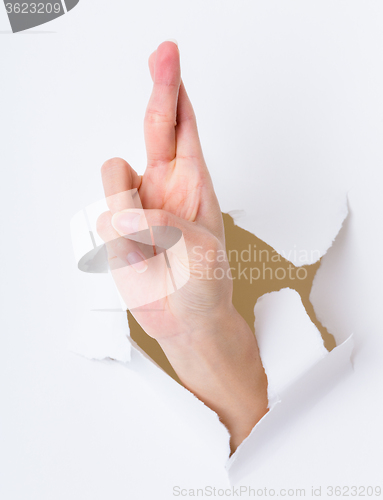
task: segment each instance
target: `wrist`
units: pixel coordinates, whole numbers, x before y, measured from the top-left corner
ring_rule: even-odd
[[[257,386],[256,395],[267,402],[267,380],[260,357],[256,338],[249,326],[232,304],[231,306],[212,315],[196,329],[187,334],[161,339],[160,344],[167,357],[183,384],[193,392],[197,392],[205,388],[207,381],[216,388],[226,391],[229,385],[243,384],[244,387]]]
[[[267,380],[259,354],[256,338],[246,322],[233,306],[217,315],[214,315],[206,326],[188,336],[181,336],[165,339],[161,342],[161,346],[184,386],[192,392],[209,407],[216,412],[231,434],[231,446],[232,452],[247,436],[253,427],[264,415],[268,410],[267,387]]]
[[[166,354],[173,359],[179,359],[185,361],[189,358],[193,359],[197,357],[204,358],[211,358],[216,351],[220,351],[226,348],[231,344],[235,342],[245,342],[251,344],[257,344],[253,333],[245,321],[232,304],[228,307],[219,309],[202,318],[199,318],[190,325],[190,322],[183,327],[180,327],[181,331],[176,335],[157,339]]]

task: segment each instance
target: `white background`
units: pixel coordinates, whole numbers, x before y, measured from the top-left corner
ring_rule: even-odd
[[[286,429],[282,439],[266,454],[261,465],[241,483],[256,488],[304,488],[310,497],[311,487],[345,485],[382,486],[382,277],[383,59],[383,4],[379,1],[255,1],[169,0],[165,1],[81,0],[78,6],[63,17],[26,33],[11,34],[4,7],[0,6],[1,307],[0,368],[0,497],[5,500],[92,499],[169,499],[175,484],[187,488],[226,487],[225,442],[203,439],[196,422],[186,423],[136,370],[114,363],[91,362],[68,352],[68,339],[77,316],[90,305],[89,292],[98,280],[76,270],[69,231],[69,219],[80,209],[102,197],[99,166],[111,156],[123,156],[142,174],[145,164],[142,121],[151,86],[146,59],[162,40],[176,37],[180,48],[184,81],[196,110],[204,151],[223,210],[246,210],[246,227],[269,242],[281,228],[318,232],[331,223],[331,199],[348,190],[350,216],[329,254],[318,279],[317,308],[324,322],[340,341],[355,333],[354,371]]]

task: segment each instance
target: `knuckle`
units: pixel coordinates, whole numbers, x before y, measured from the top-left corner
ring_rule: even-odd
[[[145,121],[146,123],[151,125],[162,124],[169,124],[167,123],[175,124],[175,117],[174,115],[167,112],[164,112],[159,110],[155,108],[149,108],[146,110],[145,117]]]

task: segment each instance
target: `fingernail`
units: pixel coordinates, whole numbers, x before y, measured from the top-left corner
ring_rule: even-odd
[[[145,259],[137,252],[132,252],[127,255],[127,260],[132,267],[139,273],[141,273],[145,272],[148,267],[148,265]]]
[[[173,42],[178,48],[178,43],[176,39],[170,38],[164,41],[166,41]]]
[[[133,212],[120,212],[113,215],[112,220],[112,224],[116,231],[123,235],[134,233],[139,231],[140,219],[141,215]]]

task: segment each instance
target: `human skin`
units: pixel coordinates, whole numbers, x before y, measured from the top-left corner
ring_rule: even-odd
[[[143,209],[142,216],[115,203],[109,203],[109,211],[100,216],[97,226],[98,233],[107,242],[120,241],[107,247],[110,261],[117,258],[130,264],[135,273],[143,276],[148,270],[148,262],[142,259],[135,243],[121,237],[148,226],[174,226],[181,230],[186,244],[190,279],[182,288],[160,300],[134,309],[132,313],[147,334],[157,340],[183,385],[215,412],[230,433],[230,445],[232,454],[268,410],[267,381],[254,334],[232,304],[232,282],[227,258],[221,259],[225,252],[225,240],[222,216],[202,151],[194,112],[181,78],[180,55],[177,45],[171,41],[162,42],[149,59],[149,67],[153,83],[153,90],[145,113],[144,128],[147,157],[147,169],[140,177],[127,162],[117,157],[105,162],[101,170],[105,196],[109,197],[128,190],[138,189]],[[211,279],[219,267],[224,273],[216,273],[221,279]]]

